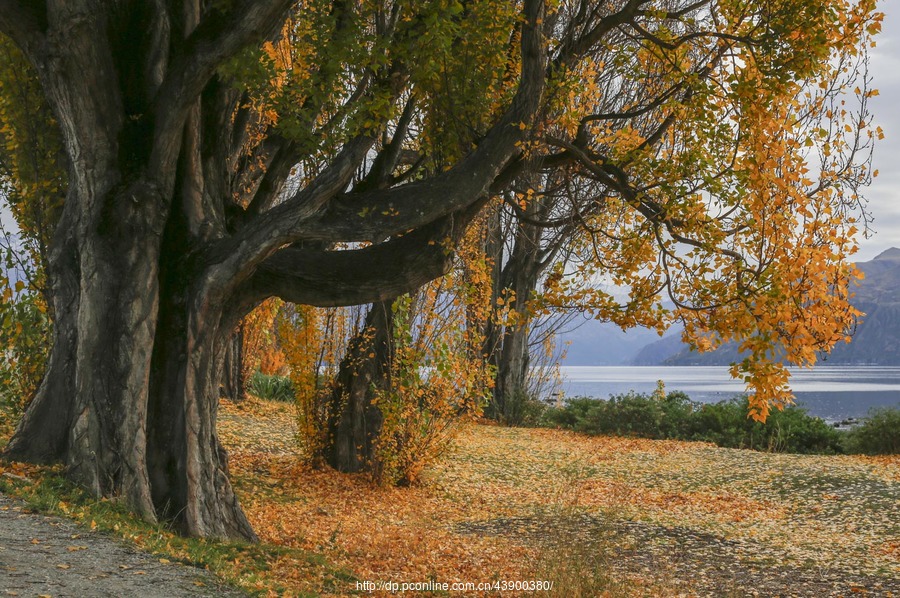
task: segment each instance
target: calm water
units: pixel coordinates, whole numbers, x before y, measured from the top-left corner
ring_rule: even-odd
[[[727,366],[674,366],[670,367],[604,366],[591,367],[563,366],[561,370],[563,377],[563,390],[566,396],[590,396],[602,398],[632,390],[651,394],[656,388],[657,380],[663,380],[667,391],[681,390],[698,402],[716,402],[744,392],[744,386],[730,377]],[[793,370],[791,384],[797,403],[808,409],[811,414],[832,421],[865,416],[870,408],[887,406],[900,407],[900,367],[862,366],[823,366],[810,370]]]

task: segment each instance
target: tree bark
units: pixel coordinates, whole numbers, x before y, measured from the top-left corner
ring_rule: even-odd
[[[530,357],[529,350],[529,327],[533,315],[529,304],[535,291],[539,277],[547,262],[542,260],[541,228],[522,222],[515,222],[513,244],[505,263],[500,265],[504,258],[502,242],[492,241],[487,248],[495,250],[495,265],[494,302],[502,296],[508,303],[510,295],[514,298],[509,305],[516,314],[512,321],[504,326],[490,325],[485,334],[485,351],[496,370],[492,404],[488,410],[489,415],[505,422],[518,424],[520,403],[527,393]],[[535,202],[531,208],[538,207]]]
[[[48,272],[48,285],[53,302],[54,317],[52,346],[46,370],[39,386],[4,453],[8,459],[47,464],[64,460],[69,440],[69,426],[71,419],[71,404],[68,399],[75,384],[76,353],[78,332],[77,319],[79,299],[79,269],[74,237],[66,224],[72,217],[71,210],[65,212],[51,244]]]
[[[331,398],[328,436],[324,456],[327,463],[338,471],[347,472],[370,471],[377,459],[375,444],[381,430],[382,420],[381,412],[373,402],[378,391],[386,389],[390,382],[390,369],[392,354],[393,322],[392,308],[393,300],[372,304],[363,328],[351,342],[346,354],[341,363]]]
[[[240,402],[246,398],[245,381],[243,377],[243,329],[240,325],[227,341],[224,355],[221,379],[221,395],[233,402]]]

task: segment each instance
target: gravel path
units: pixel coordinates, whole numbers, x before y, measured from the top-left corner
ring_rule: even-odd
[[[174,562],[161,562],[159,557],[136,551],[105,535],[88,531],[67,520],[28,512],[21,503],[0,494],[0,596],[39,596],[84,598],[89,597],[117,597],[132,596],[144,598],[203,597],[242,597],[243,593],[224,585],[206,570]]]

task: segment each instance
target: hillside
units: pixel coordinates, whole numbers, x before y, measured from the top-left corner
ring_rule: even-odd
[[[593,320],[585,320],[574,328],[558,335],[558,344],[566,348],[565,366],[629,365],[642,349],[661,338],[655,331],[642,328],[636,328],[624,331],[615,324]],[[669,331],[667,338],[675,333]]]
[[[900,248],[891,248],[870,261],[858,263],[857,267],[865,274],[852,303],[866,315],[854,331],[852,341],[848,344],[842,343],[835,347],[831,354],[819,356],[823,362],[835,365],[900,365]],[[630,362],[634,365],[726,365],[739,360],[739,355],[735,344],[729,344],[712,353],[701,354],[690,351],[685,344],[667,337],[647,345],[639,350]]]

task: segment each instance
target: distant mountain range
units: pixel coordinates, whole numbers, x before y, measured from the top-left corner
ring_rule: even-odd
[[[870,261],[856,264],[865,275],[852,301],[855,306],[866,314],[854,333],[850,344],[840,343],[830,354],[820,356],[821,362],[837,365],[900,365],[900,248],[891,248]],[[662,339],[653,330],[635,329],[624,332],[615,325],[591,321],[579,328],[562,336],[562,341],[570,344],[564,365],[725,365],[741,360],[735,343],[728,344],[716,351],[704,354],[693,352],[681,340],[681,329],[669,330]]]

